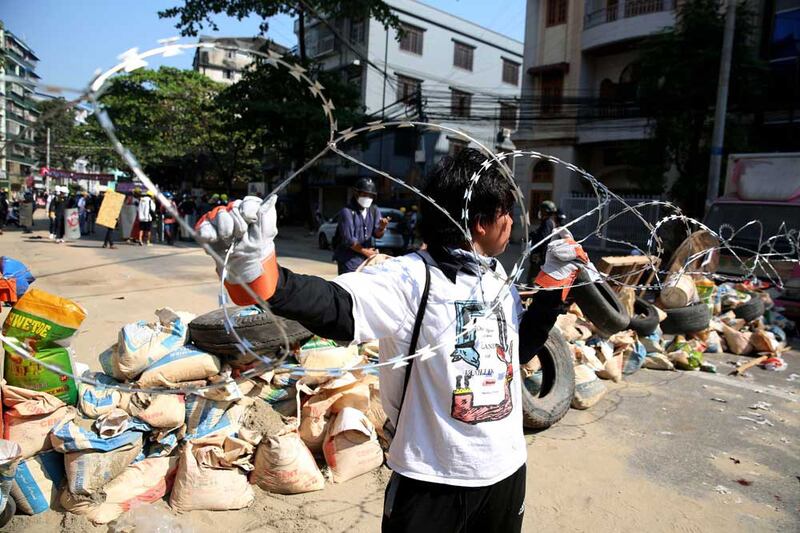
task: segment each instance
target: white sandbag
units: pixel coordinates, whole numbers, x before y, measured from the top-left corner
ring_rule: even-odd
[[[46,393],[5,385],[2,389],[2,399],[5,407],[4,414],[4,425],[3,438],[18,443],[22,449],[22,458],[28,458],[40,452],[51,449],[49,435],[52,429],[61,422],[71,420],[76,414],[75,408],[67,405],[62,401],[54,396]]]
[[[302,391],[311,395],[302,407],[301,423],[299,429],[299,434],[313,454],[321,454],[330,416],[337,413],[347,406],[365,412],[369,411],[370,401],[370,391],[368,383],[358,379],[350,372],[325,383],[313,390],[298,385]]]
[[[142,433],[134,432],[136,439],[133,443],[108,451],[101,451],[91,450],[71,452],[64,455],[64,464],[70,492],[76,495],[92,495],[121,473],[127,467],[131,464],[142,451]]]
[[[675,370],[675,366],[665,354],[657,353],[648,353],[643,364],[644,368],[655,370],[664,370],[673,371]]]
[[[347,369],[361,364],[365,357],[359,353],[358,345],[340,346],[333,341],[317,337],[313,337],[302,346],[296,356],[301,365],[307,369]],[[306,371],[303,377],[305,383],[311,385],[329,380],[328,375],[325,371],[318,372]]]
[[[157,394],[135,393],[130,397],[130,401],[126,410],[131,415],[145,422],[154,428],[176,428],[184,424],[186,416],[184,395],[172,394]]]
[[[265,491],[282,494],[296,494],[320,490],[324,488],[324,479],[311,453],[302,440],[297,432],[296,425],[290,424],[281,432],[277,435],[265,438],[257,448],[255,456],[255,467],[250,476],[250,483],[256,484]]]
[[[85,376],[101,384],[102,385],[96,385],[84,382],[78,383],[78,406],[81,412],[86,416],[90,418],[95,418],[112,410],[119,407],[123,402],[123,398],[127,398],[130,395],[114,388],[101,386],[104,385],[117,385],[120,383],[112,377],[101,372],[97,372]]]
[[[372,424],[363,412],[350,407],[344,407],[332,420],[327,433],[323,447],[323,452],[327,463],[331,471],[334,482],[343,482],[378,468],[383,462],[383,452],[377,439],[377,435]]]
[[[11,493],[17,505],[17,513],[31,515],[43,512],[51,508],[52,504],[56,502],[59,488],[65,477],[64,455],[54,451],[49,451],[37,455],[20,463],[17,467]]]
[[[604,383],[598,378],[593,369],[583,364],[579,364],[574,367],[575,377],[575,392],[571,404],[573,408],[582,410],[590,408],[598,402],[605,396],[607,389]]]
[[[190,395],[186,398],[185,407],[186,416],[185,421],[187,439],[194,439],[217,433],[233,434],[238,431],[247,406],[252,403],[253,398],[246,398],[238,402],[210,400],[196,395]]]
[[[248,482],[246,474],[239,468],[227,469],[214,468],[200,464],[196,455],[198,451],[202,454],[202,445],[196,451],[193,441],[187,441],[181,452],[179,465],[169,502],[171,507],[180,512],[196,510],[229,510],[246,508],[251,505],[254,499],[254,493],[252,487]]]
[[[151,323],[141,321],[124,326],[119,333],[116,358],[116,366],[119,374],[127,379],[134,379],[144,370],[185,343],[189,322],[195,317],[191,314],[180,312],[176,312],[168,308],[156,310],[157,321]]]
[[[192,345],[184,345],[165,355],[143,372],[136,383],[143,388],[154,387],[180,388],[182,382],[205,380],[219,373],[221,369],[220,361],[216,356],[202,351]]]
[[[1,515],[8,502],[13,484],[18,464],[22,458],[22,450],[18,443],[6,440],[0,440],[0,513]]]
[[[84,516],[94,524],[105,524],[115,520],[125,512],[159,500],[171,490],[178,464],[178,456],[158,458],[148,458],[126,467],[122,473],[107,484],[101,491],[103,502],[99,503],[87,498],[78,497],[67,491],[62,491],[61,504],[67,511]]]

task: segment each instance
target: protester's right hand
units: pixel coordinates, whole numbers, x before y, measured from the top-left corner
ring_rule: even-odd
[[[372,257],[378,253],[374,248],[362,248],[362,253],[365,257],[369,258]]]
[[[219,206],[202,217],[197,223],[198,240],[210,244],[213,250],[224,259],[230,246],[234,245],[228,261],[225,285],[232,300],[238,305],[246,305],[258,302],[238,282],[246,283],[261,299],[267,300],[274,294],[278,279],[278,273],[274,243],[277,233],[275,204],[278,198],[272,194],[263,204],[261,198],[250,196],[230,203],[226,206]],[[217,274],[222,275],[221,265],[217,265]]]

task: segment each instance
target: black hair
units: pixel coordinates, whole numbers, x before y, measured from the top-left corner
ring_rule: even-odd
[[[471,178],[476,172],[480,172],[480,179],[473,185],[471,198],[468,204],[469,228],[472,229],[478,221],[489,223],[495,221],[498,215],[511,212],[515,202],[512,185],[507,177],[502,174],[496,162],[484,170],[482,166],[487,159],[485,155],[476,149],[464,148],[455,156],[445,156],[429,175],[422,192],[433,199],[440,207],[444,208],[459,225],[463,225],[464,194],[468,190]],[[441,211],[423,199],[421,203],[420,233],[424,242],[431,246],[463,247],[469,244],[466,240],[460,228],[455,226]]]

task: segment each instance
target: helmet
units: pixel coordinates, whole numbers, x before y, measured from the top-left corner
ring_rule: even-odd
[[[219,198],[221,201],[226,202],[228,201],[228,195],[226,194],[221,194]]]
[[[404,207],[400,207],[400,209],[399,209],[401,213],[406,213],[406,208]]]
[[[141,194],[141,188],[137,187],[135,187],[133,191],[134,194]]]
[[[554,202],[550,201],[551,200],[546,200],[540,205],[539,210],[547,214],[553,214],[557,212],[557,208]]]
[[[209,198],[212,200],[217,200],[219,199],[219,195],[215,193],[216,194],[214,194]]]
[[[148,195],[146,196],[154,197],[155,195],[153,191],[148,190],[146,194]]]
[[[164,196],[168,199],[172,199],[173,195],[171,192],[163,192]]]
[[[356,191],[362,192],[370,194],[377,195],[377,189],[374,181],[370,178],[365,177],[360,179],[356,182],[355,187]]]

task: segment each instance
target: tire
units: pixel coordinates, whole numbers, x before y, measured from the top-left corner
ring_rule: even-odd
[[[593,282],[583,267],[580,267],[575,283],[579,284],[588,283],[571,289],[571,295],[588,320],[604,333],[611,334],[627,329],[630,323],[630,319],[622,303],[606,281]]]
[[[7,502],[5,507],[0,515],[0,528],[2,528],[9,523],[16,513],[16,503],[14,499],[9,495],[7,497]]]
[[[256,307],[233,307],[228,307],[228,312],[233,322],[233,326],[240,337],[252,344],[251,350],[257,354],[273,354],[283,347],[285,340],[278,323],[284,328],[290,344],[303,343],[314,335],[297,322],[269,315]],[[235,337],[226,331],[224,313],[222,309],[217,309],[198,317],[189,323],[189,340],[200,349],[219,356],[227,356],[227,362],[245,364],[253,360],[252,355],[246,356],[239,351]]]
[[[667,317],[661,324],[662,331],[667,334],[678,334],[698,332],[708,328],[711,316],[710,310],[705,303],[700,302],[685,307],[665,310]]]
[[[634,316],[630,317],[630,322],[629,327],[634,330],[637,334],[644,336],[652,334],[657,328],[659,324],[659,317],[655,307],[644,299],[640,298],[636,298],[634,305]]]
[[[568,410],[574,394],[575,388],[574,370],[572,353],[569,345],[558,330],[554,327],[550,332],[544,346],[537,355],[542,365],[542,382],[538,395],[534,396],[525,385],[524,380],[521,385],[521,398],[524,427],[531,429],[546,429],[564,417]]]
[[[321,232],[320,231],[318,239],[319,247],[319,248],[324,250],[328,249],[329,245],[325,233]]]
[[[733,309],[735,316],[744,320],[749,323],[755,320],[763,315],[765,311],[764,303],[759,296],[755,294],[752,294],[749,300],[741,304]]]

